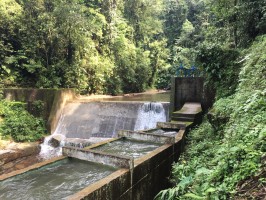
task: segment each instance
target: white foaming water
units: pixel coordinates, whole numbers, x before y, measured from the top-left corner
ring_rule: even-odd
[[[140,130],[151,129],[156,127],[157,122],[165,122],[166,120],[165,110],[162,104],[163,103],[152,102],[148,102],[150,103],[145,103],[138,109],[138,113],[136,123],[134,129],[135,130]]]
[[[66,145],[65,144],[65,141],[63,140],[62,139],[58,147],[54,147],[49,144],[51,143],[49,143],[53,136],[57,135],[55,134],[54,134],[46,137],[45,136],[44,142],[39,146],[41,146],[41,150],[39,154],[39,157],[42,159],[46,159],[44,160],[50,159],[54,157],[57,157],[62,155],[62,146]],[[61,135],[60,136],[60,137],[65,138],[65,136]]]
[[[92,137],[86,140],[78,138],[66,138],[64,135],[55,133],[51,135],[46,137],[45,136],[44,142],[39,146],[41,146],[41,150],[39,154],[39,157],[44,160],[45,160],[60,156],[62,155],[62,147],[67,146],[69,146],[79,148],[83,148],[92,144],[104,141],[112,138],[104,138]],[[58,147],[53,147],[51,144],[51,140],[53,137],[58,139],[56,140],[60,142]]]

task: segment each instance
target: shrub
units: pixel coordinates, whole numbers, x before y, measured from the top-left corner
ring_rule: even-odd
[[[46,133],[44,120],[40,119],[41,118],[36,118],[27,112],[25,108],[25,104],[20,102],[8,102],[4,100],[0,101],[0,114],[3,120],[0,123],[0,134],[4,137],[9,137],[11,136],[14,141],[18,142],[31,141],[35,141],[41,138],[44,135],[45,131]]]

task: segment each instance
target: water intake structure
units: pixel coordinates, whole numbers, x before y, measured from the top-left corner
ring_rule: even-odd
[[[172,163],[178,157],[179,151],[185,131],[181,125],[181,129],[172,128],[161,129],[157,126],[158,122],[163,123],[168,121],[169,109],[169,103],[153,102],[124,102],[109,101],[107,102],[68,102],[65,106],[55,132],[50,136],[45,139],[41,153],[44,158],[49,158],[49,156],[59,156],[36,165],[22,171],[0,177],[0,199],[87,199],[108,199],[112,200],[121,199],[153,199],[157,192],[164,188],[168,181],[165,177],[169,176]],[[59,157],[62,151],[63,155]]]

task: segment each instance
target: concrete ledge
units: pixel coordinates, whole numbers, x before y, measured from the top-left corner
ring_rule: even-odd
[[[72,157],[77,158],[83,160],[99,163],[115,167],[122,168],[132,169],[134,165],[134,161],[133,158],[119,155],[115,155],[97,151],[89,149],[82,149],[71,147],[63,147],[62,150],[64,156]]]
[[[162,135],[155,134],[142,132],[137,131],[121,130],[118,134],[119,137],[126,137],[142,141],[147,141],[157,143],[174,144],[175,142],[175,137]]]
[[[153,199],[156,194],[167,186],[168,180],[166,177],[169,177],[171,167],[175,157],[174,155],[178,153],[174,149],[172,144],[166,144],[153,151],[135,160],[134,164],[134,168],[130,169],[122,169],[118,170],[105,178],[95,183],[90,185],[82,190],[68,197],[69,200],[73,200],[84,199],[88,200],[103,199],[113,200],[122,199],[128,200],[131,199],[141,200],[142,199]]]
[[[194,123],[192,122],[182,122],[176,121],[172,121],[170,122],[158,122],[157,124],[157,128],[170,129],[184,129],[188,127]]]

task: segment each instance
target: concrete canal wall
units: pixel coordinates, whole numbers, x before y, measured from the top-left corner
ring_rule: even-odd
[[[185,130],[179,130],[171,141],[174,141],[173,145],[168,143],[163,136],[160,141],[166,142],[162,146],[143,156],[134,160],[134,164],[132,168],[124,168],[119,170],[98,182],[91,185],[77,193],[69,197],[69,199],[74,200],[80,199],[93,200],[97,199],[116,200],[120,199],[123,200],[152,200],[159,191],[168,187],[169,182],[168,178],[170,174],[173,162],[177,160],[180,154],[180,148],[182,147]],[[75,154],[79,154],[79,150],[73,151],[73,148],[64,148],[65,155],[76,157]],[[123,134],[121,130],[120,135],[125,135],[130,136],[128,130]],[[131,138],[135,138],[138,132],[131,132],[132,134]],[[144,133],[140,133],[139,140],[143,135],[145,139]],[[94,148],[99,145],[88,147],[90,148]],[[84,155],[86,151],[82,150]],[[158,142],[158,137],[155,136]]]

